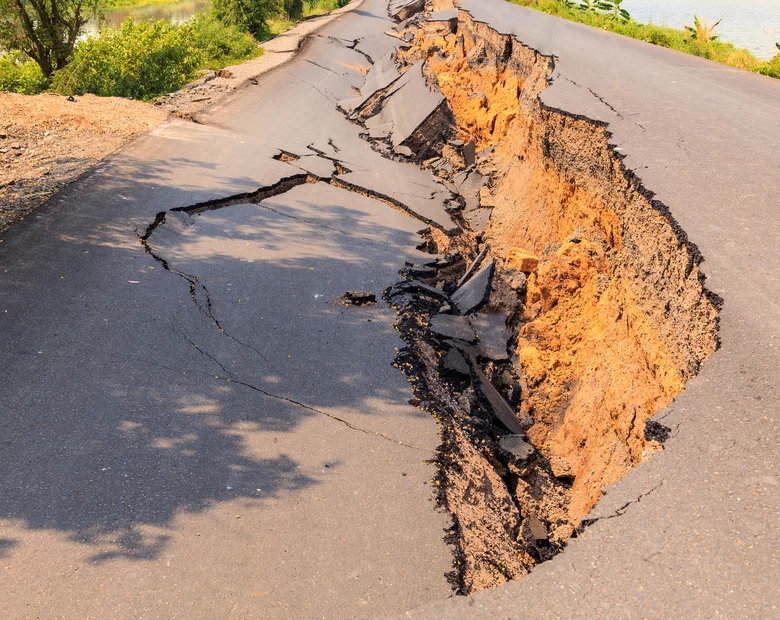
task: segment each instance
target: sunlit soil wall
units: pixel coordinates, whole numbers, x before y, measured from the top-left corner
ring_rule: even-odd
[[[493,147],[493,152],[479,163],[480,171],[492,173],[489,189],[483,189],[482,202],[495,207],[484,238],[499,262],[499,273],[513,266],[507,257],[516,248],[539,257],[539,266],[528,275],[523,308],[514,318],[516,329],[516,367],[525,382],[521,408],[534,419],[527,435],[561,477],[571,479],[563,524],[552,535],[558,542],[567,539],[606,489],[660,446],[646,430],[646,419],[670,403],[717,345],[717,304],[704,288],[699,255],[667,211],[622,164],[609,142],[608,126],[544,107],[537,96],[547,85],[553,61],[477,22],[460,10],[456,29],[436,22],[419,27],[409,49],[398,52],[402,63],[427,58],[427,67],[451,106],[460,140],[476,140],[477,150]],[[516,495],[521,505],[525,482],[520,480]],[[540,503],[529,487],[529,501]],[[437,10],[447,6],[439,0]]]

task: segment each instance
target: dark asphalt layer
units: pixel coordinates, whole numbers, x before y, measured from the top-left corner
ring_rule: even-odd
[[[411,393],[402,373],[390,365],[401,341],[394,330],[395,312],[385,303],[347,309],[333,300],[347,289],[380,292],[396,281],[403,263],[431,260],[416,250],[424,223],[377,200],[323,183],[306,184],[257,205],[237,205],[189,217],[171,215],[149,236],[149,247],[170,269],[145,251],[139,240],[159,212],[255,190],[306,170],[323,177],[333,174],[333,157],[352,171],[342,177],[354,185],[387,194],[443,228],[452,225],[442,206],[449,193],[419,168],[381,159],[336,108],[336,102],[352,96],[365,77],[347,65],[367,65],[367,57],[349,48],[354,38],[371,58],[379,58],[398,41],[381,33],[391,27],[383,2],[368,2],[314,35],[298,59],[268,74],[198,123],[174,120],[136,142],[74,184],[4,236],[0,248],[0,382],[0,581],[2,618],[372,617],[400,612],[450,595],[451,552],[442,539],[449,520],[433,508],[430,458],[439,439],[433,418],[408,404]],[[281,149],[302,156],[290,164],[272,159]]]
[[[780,616],[780,551],[777,544],[780,519],[780,253],[780,81],[748,73],[529,10],[498,0],[462,0],[461,5],[476,19],[542,53],[557,57],[551,85],[540,97],[550,107],[605,122],[624,161],[662,201],[703,254],[707,286],[724,299],[720,328],[721,346],[672,406],[655,417],[673,430],[664,452],[656,455],[609,489],[590,517],[600,519],[555,559],[536,568],[529,577],[467,599],[458,598],[412,613],[409,617],[540,618],[775,618]]]

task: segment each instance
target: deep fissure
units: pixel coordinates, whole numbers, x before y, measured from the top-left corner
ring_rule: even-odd
[[[451,124],[417,128],[436,151],[400,148],[387,138],[363,133],[377,151],[393,159],[419,162],[459,194],[460,209],[451,210],[460,234],[430,229],[421,248],[445,257],[409,271],[406,277],[438,288],[447,298],[420,287],[390,287],[384,296],[399,312],[398,330],[406,343],[396,362],[408,376],[417,404],[439,420],[443,442],[436,456],[438,500],[454,519],[448,538],[456,556],[451,581],[463,595],[519,577],[562,550],[568,540],[596,521],[586,516],[608,486],[662,447],[671,430],[649,417],[669,404],[717,346],[718,297],[704,288],[700,254],[668,210],[623,163],[624,156],[611,143],[608,125],[544,106],[538,96],[553,81],[554,61],[458,11],[458,20],[428,21],[433,4],[407,3],[412,19],[397,28],[404,43],[394,55],[401,75],[421,60],[428,85],[443,92]],[[487,259],[496,263],[488,297],[473,316],[503,313],[509,333],[509,356],[496,358],[475,353],[475,345],[442,335],[434,324],[439,316],[461,316],[451,299]],[[371,94],[361,92],[361,108],[350,117],[366,125],[401,89],[398,76]],[[495,413],[508,404],[526,430],[509,434]],[[659,485],[612,514],[617,518]],[[623,115],[594,92],[585,90],[623,119]],[[436,10],[451,8],[446,1],[436,0]]]
[[[443,441],[435,456],[437,500],[453,521],[446,538],[454,550],[453,587],[463,595],[522,576],[563,549],[569,539],[597,520],[586,517],[607,487],[661,448],[671,430],[649,418],[672,401],[717,346],[718,298],[704,288],[700,254],[663,204],[657,201],[611,143],[608,125],[544,106],[538,96],[553,78],[555,61],[459,11],[457,20],[425,21],[432,8],[419,1],[406,5],[411,19],[398,29],[403,43],[393,56],[401,74],[422,60],[425,80],[445,98],[402,143],[362,133],[384,157],[417,163],[440,178],[456,198],[448,209],[460,228],[455,233],[421,216],[393,197],[349,183],[338,176],[350,172],[341,162],[310,146],[312,152],[333,162],[337,172],[327,179],[309,173],[293,175],[257,191],[174,209],[189,215],[249,202],[255,204],[305,183],[323,182],[382,201],[429,225],[420,248],[441,256],[424,265],[407,265],[403,281],[383,294],[398,312],[397,328],[406,345],[395,360],[411,384],[415,403],[438,420]],[[403,90],[398,77],[368,96],[352,119],[364,125]],[[491,267],[484,298],[463,311],[455,300],[458,294]],[[503,353],[485,345],[485,324],[506,330]],[[149,253],[171,270],[148,246],[148,238],[166,219],[162,213],[140,239]],[[300,156],[282,151],[278,158],[294,165]],[[615,518],[658,486],[617,510]],[[519,425],[506,423],[505,410],[513,411]],[[625,118],[608,103],[589,91],[620,118]],[[473,340],[456,331],[474,328]]]

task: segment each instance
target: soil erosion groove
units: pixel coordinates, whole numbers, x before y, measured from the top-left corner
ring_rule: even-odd
[[[454,587],[465,594],[523,576],[536,564],[553,556],[588,523],[587,515],[608,487],[660,448],[669,431],[649,418],[669,404],[717,347],[719,298],[705,289],[699,252],[663,205],[621,161],[606,124],[544,106],[538,97],[552,79],[555,61],[477,21],[445,0],[433,0],[396,28],[403,43],[393,56],[398,73],[421,70],[428,87],[444,95],[444,101],[404,143],[395,143],[391,130],[371,119],[393,117],[385,111],[403,79],[374,78],[381,88],[341,107],[368,130],[363,136],[387,156],[414,161],[435,174],[459,196],[459,208],[451,211],[461,230],[451,235],[430,227],[423,248],[442,256],[428,264],[407,267],[406,280],[387,290],[385,297],[399,311],[398,329],[407,344],[396,360],[411,382],[418,405],[434,414],[441,426],[443,442],[438,452],[438,500],[454,518],[448,537],[455,550]],[[518,419],[505,424],[507,408]]]

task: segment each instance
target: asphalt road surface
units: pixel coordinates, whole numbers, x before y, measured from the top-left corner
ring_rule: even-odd
[[[350,184],[391,196],[429,220],[450,223],[443,207],[444,188],[416,167],[382,159],[335,106],[364,82],[364,74],[346,65],[366,67],[398,42],[382,32],[392,27],[383,2],[369,2],[317,33],[297,59],[265,76],[198,124],[177,119],[139,140],[62,193],[6,235],[0,249],[0,375],[4,393],[0,423],[0,581],[3,618],[306,617],[369,617],[400,612],[452,594],[444,574],[451,568],[451,552],[442,539],[449,520],[433,508],[429,459],[438,441],[435,420],[407,403],[412,395],[402,373],[390,365],[401,341],[394,329],[395,313],[381,298],[375,306],[341,307],[333,298],[357,288],[377,293],[397,281],[404,262],[432,259],[416,250],[424,223],[377,200],[321,182],[305,184],[257,205],[234,205],[187,219],[170,214],[148,239],[149,254],[139,240],[159,212],[257,190],[307,169],[324,178],[334,174],[335,159],[352,172],[342,175]],[[280,149],[303,157],[290,163],[274,160]]]

